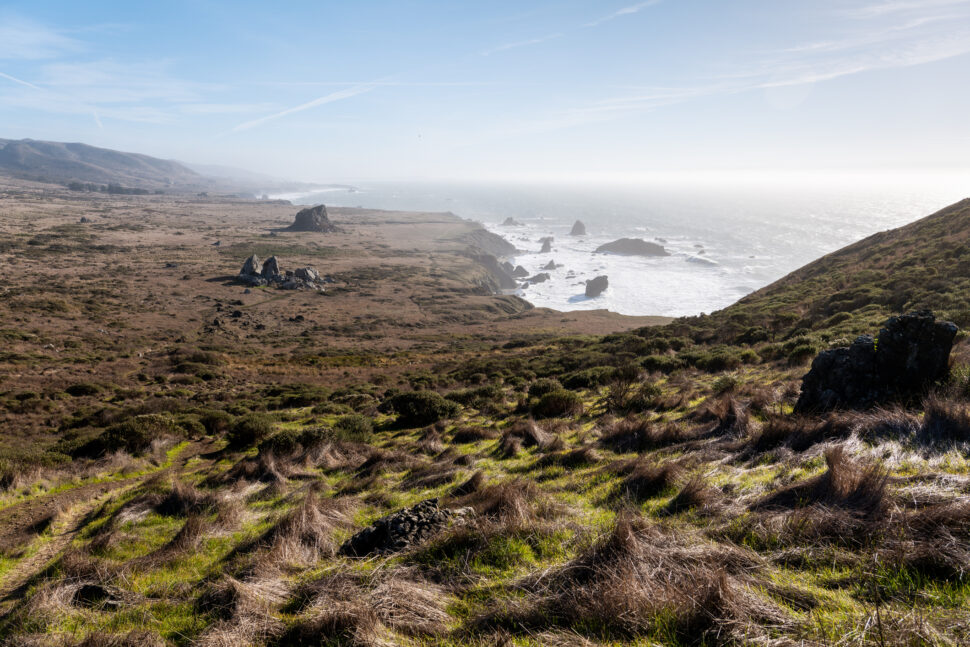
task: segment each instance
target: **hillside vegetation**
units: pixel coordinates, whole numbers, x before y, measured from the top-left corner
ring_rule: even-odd
[[[7,428],[29,429],[41,451],[7,446],[0,481],[0,638],[10,645],[679,645],[844,645],[957,646],[970,642],[970,369],[964,332],[959,335],[950,376],[907,407],[890,401],[873,410],[794,415],[800,379],[815,352],[876,328],[898,306],[885,300],[899,272],[948,277],[963,257],[967,202],[922,221],[845,249],[715,315],[598,336],[552,327],[567,316],[535,310],[506,311],[475,287],[479,268],[460,255],[407,247],[404,227],[378,238],[374,214],[339,212],[348,231],[319,248],[307,238],[268,239],[246,229],[234,233],[233,250],[283,244],[346,277],[330,294],[286,296],[261,287],[248,294],[214,280],[158,273],[150,287],[101,281],[96,296],[63,283],[19,292],[7,311],[19,325],[2,331],[10,345],[1,395]],[[959,278],[951,290],[922,279],[900,308],[927,304],[952,317],[966,308]],[[170,223],[201,236],[213,220],[164,219],[148,220],[166,245],[175,245]],[[79,328],[115,332],[92,351],[71,342]],[[871,290],[871,301],[827,300],[836,275],[840,291]],[[160,245],[130,246],[131,261],[158,262]],[[7,251],[26,264],[38,252],[15,236]],[[221,254],[194,249],[213,278]],[[233,204],[235,226],[256,214]],[[392,268],[398,255],[412,260],[408,275]]]
[[[155,189],[175,186],[188,187],[201,187],[212,182],[175,161],[160,159],[140,154],[123,152],[95,147],[79,143],[68,143],[28,140],[0,140],[0,174],[24,179],[65,184],[72,182],[103,184],[117,184],[129,187]]]

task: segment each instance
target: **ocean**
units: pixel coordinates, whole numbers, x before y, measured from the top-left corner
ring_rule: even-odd
[[[970,178],[957,176],[854,180],[850,178],[753,182],[679,182],[640,184],[359,183],[351,190],[344,188],[311,193],[272,196],[297,203],[399,210],[446,211],[481,223],[522,250],[512,261],[535,274],[546,270],[552,279],[517,290],[517,294],[537,306],[560,310],[607,309],[621,314],[679,316],[712,312],[820,257],[868,235],[916,220],[970,195]],[[593,253],[600,244],[626,237],[661,243],[671,256],[647,258]],[[601,274],[609,277],[609,288],[597,298],[584,297],[585,281]],[[568,234],[576,219],[586,224],[587,236],[574,237]],[[552,252],[540,253],[540,237],[553,236]],[[553,271],[540,269],[552,259],[559,267]],[[508,217],[519,224],[502,226]]]

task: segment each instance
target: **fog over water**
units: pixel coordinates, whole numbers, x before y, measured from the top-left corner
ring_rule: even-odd
[[[316,193],[281,196],[299,204],[324,203],[328,205],[402,210],[447,211],[478,221],[522,250],[511,262],[523,265],[533,276],[552,259],[561,267],[549,272],[551,279],[516,292],[533,304],[563,311],[605,308],[622,314],[682,316],[717,310],[821,256],[871,234],[912,222],[970,194],[970,185],[959,178],[937,178],[932,181],[771,183],[729,182],[695,185],[688,182],[646,185],[574,185],[379,183],[357,185],[355,190],[339,189]],[[671,256],[655,258],[628,257],[593,253],[597,246],[624,236],[662,243]],[[609,276],[610,289],[595,299],[584,297],[584,281],[599,275]],[[589,235],[580,238],[568,235],[574,221],[583,220]],[[540,238],[553,235],[552,253],[540,254]],[[501,225],[509,216],[521,224],[514,226]]]

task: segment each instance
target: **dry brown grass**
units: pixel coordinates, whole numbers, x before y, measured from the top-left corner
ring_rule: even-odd
[[[673,445],[689,440],[694,437],[677,424],[653,422],[643,418],[633,417],[627,417],[613,424],[607,428],[599,441],[602,446],[617,452],[641,452]]]
[[[541,519],[552,519],[562,514],[562,508],[554,502],[531,480],[517,478],[483,486],[472,492],[454,500],[454,505],[473,508],[477,516],[486,520],[500,522],[507,525],[522,525],[536,522]]]
[[[753,593],[749,586],[759,562],[752,554],[738,549],[696,541],[685,533],[667,533],[641,517],[623,513],[612,530],[574,560],[552,572],[543,573],[522,584],[528,594],[523,600],[500,607],[472,621],[473,628],[502,628],[515,632],[532,632],[565,628],[582,628],[583,635],[627,639],[643,636],[658,638],[657,631],[687,644],[727,644],[748,638],[764,637],[763,624],[781,626],[792,621],[780,608]]]
[[[683,467],[677,462],[668,460],[660,463],[640,459],[623,466],[622,470],[626,475],[617,490],[617,495],[622,497],[631,499],[639,503],[655,497],[672,488],[678,483],[684,471]]]

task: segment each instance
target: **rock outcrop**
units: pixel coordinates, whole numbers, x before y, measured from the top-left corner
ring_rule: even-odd
[[[890,318],[880,331],[877,340],[869,335],[860,336],[848,347],[823,351],[814,359],[811,369],[803,378],[801,393],[795,408],[797,412],[817,412],[840,408],[865,409],[883,403],[921,397],[936,383],[948,375],[948,359],[957,330],[956,324],[936,320],[930,311],[920,311]]]
[[[520,226],[523,225],[512,217],[508,217],[503,221],[502,226],[509,227]]]
[[[608,277],[604,275],[605,276],[598,276],[593,279],[586,281],[585,290],[585,296],[589,298],[593,298],[597,297],[607,289],[609,284]]]
[[[594,252],[601,253],[611,253],[621,255],[626,255],[655,257],[670,256],[663,246],[655,243],[633,238],[623,238],[612,242],[604,244],[598,247]]]
[[[340,547],[340,552],[345,555],[356,557],[363,557],[377,554],[384,555],[399,552],[427,540],[435,534],[447,527],[451,520],[456,514],[438,507],[437,499],[429,499],[379,519],[372,525],[358,532]]]
[[[499,258],[503,258],[513,256],[518,252],[517,248],[502,237],[483,228],[478,228],[461,235],[456,240],[470,246],[475,247],[486,253]]]
[[[315,269],[308,267],[299,268],[292,271],[283,271],[277,257],[273,256],[263,262],[254,253],[244,263],[237,277],[238,281],[252,287],[272,285],[285,289],[304,289],[323,290],[323,284],[331,280],[322,277]]]
[[[316,232],[332,232],[336,231],[336,227],[329,219],[325,206],[321,204],[303,209],[297,213],[293,224],[286,229],[289,231]]]
[[[547,281],[551,279],[551,276],[547,273],[540,273],[536,275],[527,279],[527,283],[532,284],[542,283]]]
[[[539,241],[542,245],[539,253],[547,253],[551,252],[551,243],[554,241],[553,237],[542,237]]]
[[[572,227],[570,233],[571,236],[585,236],[587,232],[584,224],[581,220],[577,220]]]
[[[527,277],[530,273],[522,266],[517,264],[511,273],[512,277],[519,278]]]
[[[546,270],[553,270],[557,269],[562,266],[557,264],[556,264],[554,260],[550,260],[547,264],[542,267],[541,269]]]

